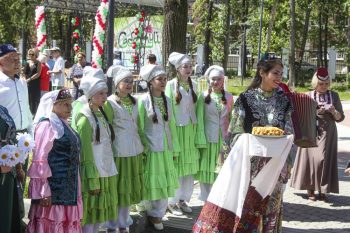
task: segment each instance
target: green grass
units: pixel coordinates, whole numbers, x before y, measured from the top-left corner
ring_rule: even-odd
[[[240,93],[245,91],[251,82],[252,80],[251,78],[247,78],[243,80],[243,87],[242,84],[242,80],[239,78],[232,78],[228,80],[228,91],[234,95],[234,96],[238,96]],[[342,101],[346,100],[350,100],[350,90],[345,83],[341,82],[333,82],[331,86],[331,89],[335,91],[339,94],[340,98]],[[298,85],[295,89],[296,92],[303,93],[310,91],[312,89],[309,83],[306,83],[304,87],[299,87]]]

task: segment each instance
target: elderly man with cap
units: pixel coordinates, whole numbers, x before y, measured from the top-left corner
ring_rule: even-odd
[[[318,126],[318,132],[317,143],[318,147],[312,148],[298,148],[291,181],[291,186],[297,189],[308,191],[309,200],[316,201],[315,191],[319,192],[318,198],[323,201],[327,201],[326,193],[339,193],[337,161],[337,133],[336,122],[340,122],[345,118],[340,99],[338,93],[329,90],[331,81],[326,68],[318,68],[312,79],[311,83],[314,90],[308,93],[318,104],[317,114]]]
[[[101,224],[111,220],[116,220],[118,215],[117,170],[114,159],[113,144],[115,137],[114,131],[104,111],[103,106],[107,98],[108,87],[104,79],[104,74],[101,69],[89,68],[84,74],[85,81],[80,84],[88,101],[83,106],[76,118],[76,128],[81,140],[81,172],[83,203],[83,209],[84,211],[82,223],[84,233],[97,233],[100,225]]]
[[[60,48],[56,47],[50,49],[52,55],[55,61],[55,63],[53,69],[47,72],[51,75],[52,90],[58,90],[64,87],[64,76],[65,62],[61,55],[61,51]]]
[[[191,213],[192,211],[191,207],[187,205],[191,198],[193,192],[194,182],[193,176],[198,173],[199,165],[199,152],[195,144],[205,144],[205,139],[196,141],[196,129],[197,125],[196,108],[197,97],[195,85],[191,79],[192,69],[191,59],[188,55],[175,52],[172,52],[169,57],[169,63],[175,66],[178,75],[168,82],[166,88],[165,93],[170,99],[174,113],[181,151],[177,160],[174,161],[179,179],[180,186],[173,198],[169,199],[169,211],[175,215],[181,215],[184,213]]]
[[[9,114],[12,118],[14,122],[16,127],[17,133],[22,133],[27,132],[32,134],[32,116],[29,105],[28,91],[27,82],[23,79],[19,78],[18,74],[20,73],[20,59],[18,54],[15,48],[10,44],[0,45],[0,94],[1,98],[0,101],[0,105],[6,108]],[[21,165],[17,165],[17,180],[20,185],[18,185],[19,189],[20,203],[19,201],[22,218],[24,216],[24,205],[22,197],[24,185],[25,185],[24,179],[25,175],[23,172]]]
[[[13,119],[15,123],[17,131],[26,132],[32,133],[32,115],[29,107],[28,90],[27,85],[25,80],[19,78],[18,74],[20,73],[20,59],[18,54],[16,50],[13,46],[9,44],[0,45],[0,95],[1,97],[0,104],[6,108]]]
[[[148,64],[141,68],[140,73],[141,79],[147,82],[148,89],[148,93],[142,96],[138,103],[139,117],[139,130],[142,141],[145,147],[145,158],[143,200],[150,200],[150,206],[147,210],[148,219],[156,230],[163,230],[162,218],[164,217],[168,202],[168,198],[175,195],[175,189],[178,187],[177,174],[174,164],[174,159],[176,160],[180,149],[175,124],[175,120],[173,116],[173,109],[168,98],[165,95],[164,91],[166,84],[166,74],[162,67],[156,65]]]
[[[118,171],[118,202],[119,208],[118,219],[115,221],[111,221],[108,227],[109,229],[118,228],[120,233],[127,233],[127,227],[133,223],[128,221],[130,212],[129,207],[134,204],[141,202],[142,198],[143,176],[143,153],[144,149],[138,132],[138,128],[137,124],[139,115],[137,105],[137,99],[131,95],[133,88],[133,75],[128,69],[121,66],[113,66],[108,70],[107,74],[113,78],[115,93],[109,96],[105,104],[104,109],[108,118],[112,121],[112,125],[115,132],[117,132],[113,143],[115,154],[115,160]]]

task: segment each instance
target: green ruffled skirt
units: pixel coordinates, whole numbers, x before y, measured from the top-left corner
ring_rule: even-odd
[[[143,179],[143,154],[139,154],[139,155],[131,157],[119,157],[115,158],[115,160],[118,172],[117,180],[118,200],[118,205],[122,207],[127,207],[131,205],[139,203],[142,199]]]
[[[189,124],[185,126],[176,126],[181,151],[179,155],[174,162],[178,177],[185,177],[183,176],[193,175],[197,173],[199,169],[199,152],[195,145],[195,139],[196,125],[192,124]]]
[[[144,167],[144,181],[143,196],[143,200],[153,200],[166,199],[175,195],[175,191],[179,186],[178,179],[174,165],[173,152],[168,150],[167,144],[165,135],[163,141],[164,148],[165,148],[163,152],[150,152],[146,153],[146,157]]]
[[[219,155],[222,145],[222,138],[221,133],[220,131],[218,143],[209,143],[207,144],[207,148],[203,148],[199,149],[200,152],[199,169],[198,173],[195,175],[195,179],[202,183],[211,184],[213,184],[218,174],[217,173],[217,163]]]
[[[95,178],[96,182],[99,182],[101,192],[97,195],[91,195],[88,191],[88,181],[89,177],[88,175],[89,171],[82,166],[81,168],[82,186],[83,208],[83,216],[82,225],[89,224],[103,223],[109,220],[113,220],[117,219],[118,215],[118,204],[117,181],[117,175],[115,176],[107,177],[96,179]]]

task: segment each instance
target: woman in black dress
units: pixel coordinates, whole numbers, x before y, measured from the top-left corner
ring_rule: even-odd
[[[28,58],[27,62],[24,67],[24,72],[26,80],[28,85],[28,89],[29,99],[30,109],[33,115],[35,114],[39,104],[41,95],[40,88],[40,81],[41,65],[39,61],[37,59],[37,54],[35,50],[33,49],[29,49],[27,54]]]

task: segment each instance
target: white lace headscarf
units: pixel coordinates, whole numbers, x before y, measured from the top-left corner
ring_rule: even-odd
[[[45,118],[49,118],[51,124],[53,128],[56,140],[62,137],[64,133],[64,127],[61,120],[52,110],[53,110],[53,106],[57,99],[60,90],[54,90],[56,91],[52,91],[45,94],[41,97],[39,105],[33,121],[34,127],[39,123],[40,119]]]

